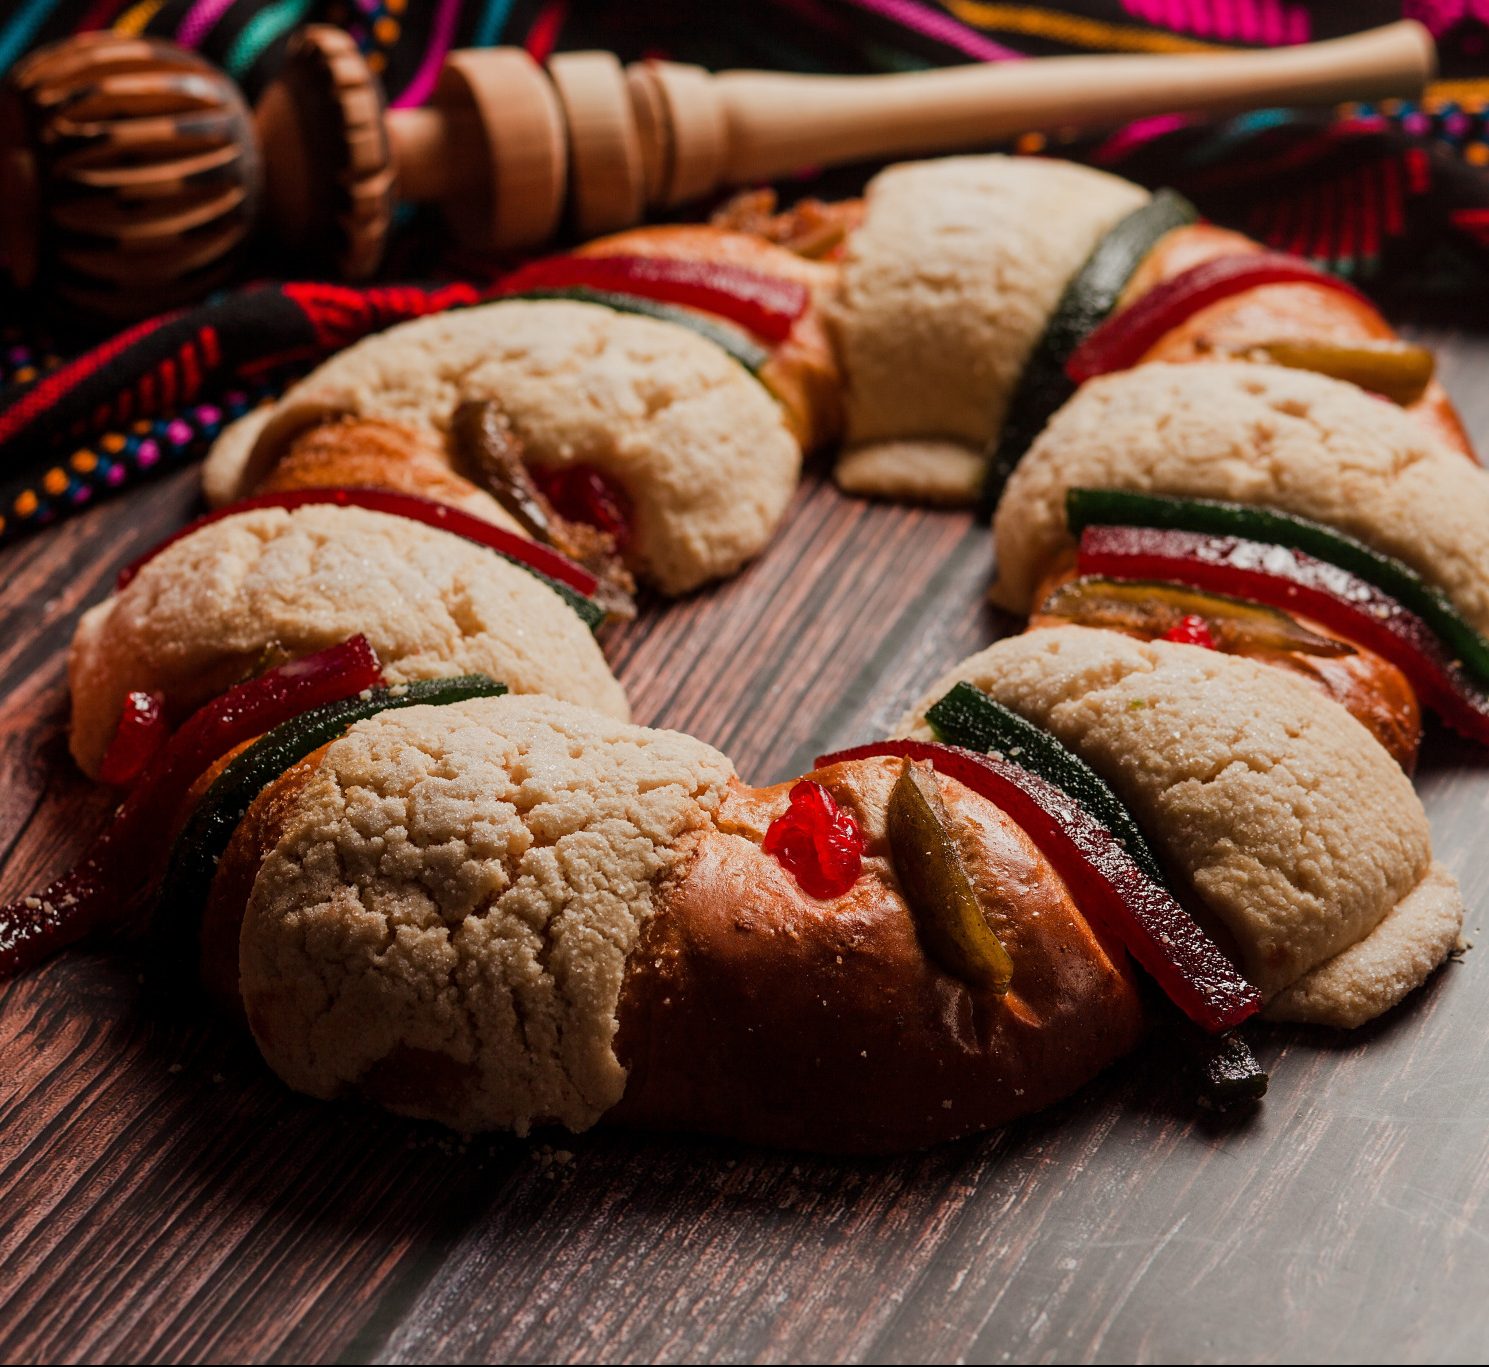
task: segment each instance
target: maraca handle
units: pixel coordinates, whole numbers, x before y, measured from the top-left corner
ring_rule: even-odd
[[[1415,21],[1402,21],[1352,36],[1282,49],[1169,55],[1074,56],[866,77],[818,77],[750,71],[721,72],[709,82],[722,105],[728,146],[723,159],[729,183],[742,184],[783,176],[806,165],[824,165],[978,146],[1027,131],[1111,125],[1157,113],[1222,113],[1273,105],[1321,104],[1418,95],[1435,70],[1435,48],[1429,32]]]

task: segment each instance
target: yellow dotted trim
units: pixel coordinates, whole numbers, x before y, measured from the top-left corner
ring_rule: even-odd
[[[1489,165],[1489,144],[1475,141],[1465,146],[1463,155],[1470,164],[1477,166]]]
[[[390,46],[397,42],[401,31],[398,22],[385,14],[374,22],[373,33],[375,40],[384,46]]]
[[[92,473],[98,465],[98,459],[93,452],[86,450],[79,450],[70,458],[70,463],[74,471],[84,475]]]
[[[55,467],[47,471],[43,479],[43,486],[48,495],[59,496],[65,492],[70,482],[69,477],[63,469]]]
[[[101,440],[101,445],[104,451],[113,454],[122,451],[126,444],[126,440],[122,434],[116,432],[112,432],[105,435]]]
[[[1427,87],[1427,98],[1464,103],[1471,101],[1482,102],[1489,99],[1489,78],[1476,78],[1433,81]]]
[[[37,510],[38,500],[33,490],[25,490],[14,500],[14,510],[17,516],[24,519],[30,517]]]

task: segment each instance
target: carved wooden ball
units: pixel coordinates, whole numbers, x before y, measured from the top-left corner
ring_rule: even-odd
[[[232,81],[196,55],[173,44],[101,32],[39,49],[13,68],[0,91],[0,246],[5,271],[23,288],[38,284],[51,295],[110,319],[136,318],[192,301],[230,276],[251,231],[259,195],[260,166],[249,112]]]

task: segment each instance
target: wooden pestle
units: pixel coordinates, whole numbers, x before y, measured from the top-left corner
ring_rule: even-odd
[[[1413,21],[1403,21],[1352,36],[1284,49],[1176,55],[1072,56],[867,77],[818,77],[751,71],[722,72],[708,81],[727,131],[722,163],[729,185],[772,179],[809,164],[829,164],[955,149],[1001,140],[1027,131],[1106,126],[1161,113],[1219,114],[1275,105],[1325,104],[1419,94],[1435,68],[1435,47],[1427,30]]]
[[[0,164],[11,187],[1,239],[12,275],[23,283],[36,267],[54,290],[120,318],[190,296],[221,280],[259,212],[284,245],[353,279],[369,276],[381,262],[397,201],[432,204],[465,248],[492,253],[537,247],[565,229],[585,237],[630,226],[647,213],[816,166],[972,148],[1024,132],[1104,126],[1159,113],[1221,113],[1259,106],[1418,96],[1434,69],[1435,51],[1425,27],[1406,20],[1349,37],[1284,49],[1187,54],[1075,56],[860,77],[725,71],[654,60],[624,67],[608,52],[563,53],[542,69],[520,48],[452,52],[425,108],[388,109],[379,82],[346,32],[321,24],[299,30],[249,122],[231,82],[195,56],[167,44],[85,34],[41,50],[19,65],[0,89]],[[191,118],[208,109],[224,147],[195,192]],[[57,148],[118,146],[119,166],[80,178]],[[138,121],[164,112],[177,122],[143,143]]]
[[[1347,100],[1419,95],[1435,68],[1435,49],[1428,30],[1411,20],[1355,35],[1291,48],[1190,54],[1076,56],[862,77],[796,75],[755,71],[710,72],[690,65],[652,60],[623,70],[606,53],[563,54],[549,64],[560,104],[546,116],[567,119],[568,128],[547,130],[552,158],[567,144],[569,195],[574,227],[585,234],[638,222],[646,207],[674,207],[719,191],[791,174],[803,167],[953,150],[991,143],[1022,132],[1111,125],[1158,113],[1214,114],[1276,104],[1327,104]],[[535,67],[520,80],[511,60],[498,72],[499,51],[460,53],[466,87],[494,131],[519,108],[536,138],[543,112],[531,108]],[[560,205],[547,203],[545,213],[530,216],[531,237],[495,230],[485,245],[499,248],[536,245],[539,221],[558,221]],[[582,173],[611,165],[604,210],[597,205],[601,192]],[[394,110],[388,124],[396,144],[399,125],[417,116]],[[541,183],[562,196],[562,178],[554,166]],[[460,157],[458,139],[447,140],[448,156]]]

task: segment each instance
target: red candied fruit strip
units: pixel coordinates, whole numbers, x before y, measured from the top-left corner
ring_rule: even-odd
[[[1427,623],[1381,589],[1347,570],[1286,547],[1234,537],[1177,530],[1093,524],[1082,532],[1077,567],[1080,573],[1114,578],[1169,581],[1248,600],[1309,618],[1396,665],[1425,704],[1463,736],[1489,745],[1489,695],[1473,684]]]
[[[99,774],[102,781],[112,786],[127,786],[138,777],[150,759],[166,740],[169,733],[161,695],[153,692],[132,691],[127,694],[118,727],[101,764]]]
[[[213,523],[238,514],[262,508],[294,509],[310,505],[354,507],[404,518],[443,530],[488,548],[578,592],[585,597],[593,597],[599,582],[589,571],[550,548],[506,530],[455,507],[410,494],[374,488],[338,487],[298,490],[253,496],[208,513],[183,527],[120,571],[115,589],[124,589],[142,568],[170,546]]]
[[[1284,253],[1261,252],[1226,255],[1207,260],[1154,287],[1129,306],[1112,315],[1089,333],[1066,362],[1066,375],[1076,383],[1134,366],[1161,338],[1198,311],[1231,295],[1264,285],[1286,283],[1313,284],[1344,293],[1368,305],[1367,298],[1347,282],[1298,258]]]
[[[886,756],[925,760],[1005,811],[1031,838],[1069,888],[1081,913],[1122,944],[1188,1018],[1215,1034],[1231,1029],[1261,1009],[1261,995],[1168,891],[1145,876],[1115,836],[1064,790],[1010,761],[941,743],[906,740],[873,743],[818,758],[818,766]]]
[[[788,809],[768,826],[761,848],[780,862],[809,895],[825,901],[845,894],[859,879],[865,840],[857,820],[839,805],[826,789],[812,780],[797,781],[790,792]]]
[[[220,756],[306,710],[355,695],[382,682],[381,666],[368,640],[360,635],[315,654],[276,668],[235,687],[197,710],[149,759],[126,798],[78,865],[38,894],[21,898],[0,908],[0,978],[11,976],[106,925],[123,923],[135,898],[158,876],[174,822],[192,785]]]
[[[588,288],[619,292],[700,309],[736,323],[765,340],[776,343],[784,341],[809,304],[809,290],[801,283],[728,263],[683,258],[609,255],[592,257],[558,256],[536,261],[517,269],[502,280],[500,293],[508,294],[540,289]]]

